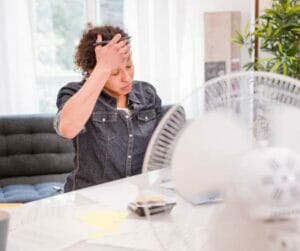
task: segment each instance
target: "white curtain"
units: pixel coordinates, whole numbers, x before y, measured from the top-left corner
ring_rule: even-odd
[[[0,28],[1,32],[0,47],[0,74],[1,78],[0,83],[0,114],[35,113],[38,107],[36,104],[35,91],[34,56],[33,50],[32,27],[30,20],[32,20],[31,6],[32,2],[31,0],[0,0]]]
[[[213,12],[236,11],[241,12],[241,27],[244,27],[246,23],[250,21],[254,10],[254,5],[252,0],[240,1],[242,0],[212,0],[208,1],[198,0],[124,0],[124,22],[125,26],[132,37],[132,44],[133,58],[136,69],[136,79],[145,80],[153,84],[157,89],[164,103],[175,103],[180,102],[184,107],[188,116],[195,116],[202,112],[203,102],[202,88],[204,80],[204,12]],[[248,59],[246,50],[241,50],[241,64],[245,63]]]
[[[132,52],[136,70],[135,79],[144,80],[153,84],[156,88],[164,103],[175,103],[180,101],[196,87],[203,85],[203,60],[201,63],[202,48],[202,37],[200,33],[202,29],[201,15],[199,13],[198,1],[192,0],[153,0],[149,1],[133,0],[124,0],[124,19],[125,27],[132,37]]]

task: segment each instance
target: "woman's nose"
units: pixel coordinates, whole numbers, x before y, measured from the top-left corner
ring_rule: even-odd
[[[132,79],[131,80],[131,75],[130,71],[124,70],[121,72],[122,76],[121,74],[122,80],[122,81],[127,82],[131,81]]]

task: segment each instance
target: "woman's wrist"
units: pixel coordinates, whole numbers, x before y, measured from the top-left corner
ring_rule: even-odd
[[[112,70],[108,67],[102,66],[104,65],[97,64],[92,71],[88,79],[89,84],[90,83],[94,83],[92,85],[96,84],[96,86],[101,86],[102,89],[104,85],[109,78]]]
[[[106,73],[110,75],[112,71],[112,69],[109,65],[98,63],[97,62],[96,66],[95,66],[93,71],[97,72],[101,72]]]

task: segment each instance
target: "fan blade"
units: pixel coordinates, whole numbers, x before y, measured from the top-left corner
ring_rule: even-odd
[[[270,122],[271,138],[273,145],[281,147],[285,147],[300,153],[300,109],[297,107],[281,104],[282,105],[277,105],[273,107],[270,115]]]
[[[217,112],[211,112],[202,116],[201,118],[193,121],[186,127],[179,138],[174,151],[172,162],[172,175],[176,189],[188,200],[192,200],[199,195],[210,194],[216,192],[223,192],[227,183],[231,177],[241,156],[251,148],[250,137],[248,137],[247,131],[242,127],[232,115],[222,110]]]

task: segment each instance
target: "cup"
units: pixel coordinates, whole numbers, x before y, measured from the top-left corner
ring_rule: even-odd
[[[8,212],[0,210],[0,251],[5,251],[6,249],[7,237],[8,233],[9,219],[10,217]]]

